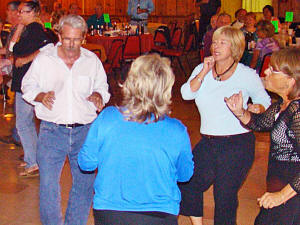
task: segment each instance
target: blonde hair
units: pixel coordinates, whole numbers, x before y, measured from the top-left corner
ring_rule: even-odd
[[[224,35],[227,40],[230,41],[231,45],[231,53],[234,60],[234,61],[239,62],[244,52],[245,46],[245,38],[243,32],[239,29],[235,28],[231,26],[224,26],[219,28],[214,32],[212,40],[214,41],[216,39],[220,38],[220,36]]]
[[[270,65],[276,70],[281,71],[295,80],[295,83],[292,89],[288,95],[288,98],[291,100],[296,99],[294,98],[300,97],[300,49],[294,48],[287,48],[272,53],[272,55],[270,61]]]
[[[128,77],[122,86],[122,90],[123,98],[121,110],[120,110],[127,120],[139,122],[157,122],[158,120],[163,119],[165,115],[169,113],[169,106],[171,103],[171,92],[175,79],[173,72],[170,66],[170,60],[167,58],[161,57],[157,54],[150,54],[148,55],[140,56],[133,62],[128,73]]]

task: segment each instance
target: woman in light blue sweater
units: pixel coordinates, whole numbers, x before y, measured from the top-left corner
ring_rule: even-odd
[[[255,138],[252,132],[242,126],[239,121],[231,112],[224,101],[224,97],[229,97],[241,89],[243,93],[243,107],[247,109],[247,103],[250,96],[254,104],[248,108],[257,113],[261,112],[270,105],[270,99],[265,90],[260,79],[254,70],[242,64],[238,63],[243,53],[245,46],[245,38],[241,30],[231,27],[221,27],[214,32],[211,50],[213,55],[205,58],[203,63],[196,67],[188,81],[181,88],[181,92],[183,99],[188,100],[194,99],[198,108],[201,118],[201,126],[200,131],[202,138],[193,151],[195,166],[195,172],[190,182],[181,186],[182,194],[181,214],[191,217],[193,225],[198,225],[202,224],[203,209],[203,192],[207,190],[211,185],[214,185],[214,196],[215,202],[214,225],[236,225],[236,211],[238,204],[238,191],[245,179],[254,159],[255,142]]]
[[[168,59],[162,58],[156,54],[138,57],[133,63],[126,80],[122,87],[123,97],[122,107],[108,107],[104,109],[92,125],[86,140],[78,156],[78,163],[82,170],[92,171],[98,168],[98,172],[95,183],[95,193],[93,206],[96,225],[104,224],[141,225],[145,224],[158,225],[172,225],[177,224],[177,218],[181,196],[177,183],[188,181],[193,173],[193,163],[190,142],[186,127],[179,121],[168,116],[171,99],[171,90],[174,83],[174,76]]]

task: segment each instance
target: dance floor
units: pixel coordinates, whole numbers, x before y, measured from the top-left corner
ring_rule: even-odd
[[[39,178],[20,178],[18,175],[21,169],[17,167],[20,162],[18,159],[22,152],[22,148],[11,144],[0,143],[0,225],[37,225],[41,224],[39,218],[39,199],[38,195],[39,191]],[[238,225],[252,225],[259,210],[256,199],[264,193],[265,189],[265,181],[269,144],[269,133],[255,133],[256,137],[256,152],[255,161],[251,170],[246,180],[239,193],[239,203],[237,221]],[[188,128],[193,147],[200,139],[199,128],[199,114],[193,101],[183,101],[180,95],[180,87],[186,79],[178,67],[176,70],[176,81],[173,92],[172,116],[181,120]],[[0,135],[9,135],[14,124],[14,117],[10,117],[4,116],[13,113],[13,106],[7,103],[4,108],[3,100],[0,100]],[[62,211],[65,212],[67,204],[68,195],[71,185],[71,178],[69,165],[66,161],[61,178],[61,190],[62,194],[61,199],[62,207]],[[213,211],[214,205],[213,200],[212,187],[205,193],[204,200],[205,205],[204,210],[204,225],[213,225]],[[113,95],[109,104],[115,104],[119,102],[120,96],[120,91],[116,81],[113,77],[110,77],[110,82]],[[187,217],[179,216],[179,225],[190,225],[191,223]],[[89,225],[93,224],[92,210],[88,222]]]

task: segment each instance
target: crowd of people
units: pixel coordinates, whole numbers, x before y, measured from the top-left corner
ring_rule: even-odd
[[[180,88],[183,100],[195,100],[201,119],[201,140],[192,150],[187,128],[178,120],[169,116],[174,78],[170,60],[157,54],[149,54],[138,57],[131,65],[125,81],[121,86],[122,100],[119,105],[104,108],[110,97],[106,73],[100,59],[93,53],[81,47],[89,28],[105,24],[102,4],[96,4],[95,13],[85,21],[80,15],[80,8],[77,3],[71,3],[66,12],[60,2],[55,2],[52,12],[36,0],[22,1],[15,0],[7,4],[7,22],[11,24],[9,32],[2,31],[3,23],[0,19],[0,58],[1,75],[12,76],[11,90],[15,92],[15,106],[16,124],[13,130],[15,141],[19,141],[24,151],[24,159],[19,166],[25,169],[18,176],[25,177],[40,176],[40,218],[43,225],[86,224],[92,202],[95,224],[134,225],[176,225],[178,214],[189,216],[193,225],[203,225],[203,193],[213,184],[215,202],[214,225],[235,225],[238,203],[238,192],[245,180],[254,160],[255,138],[253,131],[270,131],[271,141],[267,180],[267,192],[257,200],[261,209],[255,221],[255,225],[295,225],[300,224],[300,107],[300,50],[296,48],[281,49],[274,36],[275,29],[271,21],[276,21],[281,27],[272,7],[268,5],[263,8],[264,19],[257,22],[255,13],[240,9],[235,12],[236,21],[232,22],[229,14],[220,12],[221,1],[196,1],[201,13],[198,37],[203,37],[204,61],[194,69],[190,77]],[[131,24],[147,26],[148,15],[155,9],[152,0],[128,0],[128,12]],[[67,157],[69,161],[72,175],[72,185],[65,217],[61,211],[60,176]],[[262,81],[257,73],[266,54],[272,54],[269,67],[265,72],[266,78]],[[272,103],[267,91],[277,93],[279,100]],[[39,132],[35,131],[35,116],[40,120]],[[51,23],[55,33],[44,28],[45,23]]]

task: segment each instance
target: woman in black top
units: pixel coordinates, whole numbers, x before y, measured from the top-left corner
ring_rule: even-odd
[[[21,86],[22,79],[29,68],[33,59],[38,53],[40,48],[44,46],[50,42],[39,19],[40,7],[39,3],[35,1],[28,1],[20,4],[18,10],[18,14],[20,18],[20,24],[18,24],[16,31],[11,41],[18,40],[13,47],[13,54],[15,62],[13,67],[12,90],[16,92],[15,100],[16,114],[16,126],[24,151],[24,163],[19,164],[26,169],[19,174],[21,176],[34,176],[38,175],[38,168],[36,160],[37,142],[37,133],[35,128],[33,107],[22,99]]]
[[[269,68],[265,71],[266,76],[265,81],[265,86],[269,91],[274,92],[281,97],[279,101],[274,103],[262,114],[253,114],[242,108],[242,96],[241,92],[232,96],[228,99],[225,99],[227,105],[237,118],[249,128],[258,131],[271,131],[271,141],[267,180],[267,192],[258,200],[261,210],[255,222],[256,225],[299,225],[300,223],[300,121],[300,50],[295,48],[284,49],[274,53],[271,57]]]

